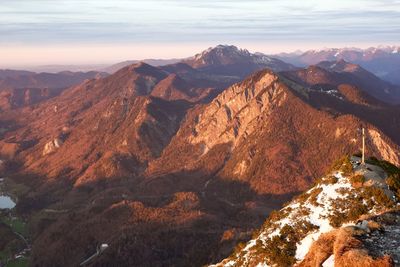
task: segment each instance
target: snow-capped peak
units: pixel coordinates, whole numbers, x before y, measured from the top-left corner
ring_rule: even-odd
[[[187,60],[188,61],[197,66],[200,65],[200,66],[210,64],[230,64],[234,62],[242,62],[256,64],[265,64],[263,65],[279,64],[278,60],[259,52],[254,53],[250,53],[247,49],[242,49],[232,45],[218,45],[215,47],[211,47],[204,51]]]

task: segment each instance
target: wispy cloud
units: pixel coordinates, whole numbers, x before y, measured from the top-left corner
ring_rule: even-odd
[[[252,40],[257,38],[264,39],[286,39],[307,38],[311,40],[321,38],[331,38],[326,34],[333,34],[335,38],[359,38],[364,39],[368,34],[379,35],[383,41],[398,41],[400,29],[400,0],[355,0],[351,1],[339,0],[328,0],[324,1],[310,0],[301,1],[289,0],[251,0],[247,1],[231,0],[204,0],[200,1],[186,0],[156,0],[138,1],[116,0],[112,1],[66,0],[62,1],[40,0],[3,0],[0,9],[0,34],[7,34],[7,38],[1,38],[0,43],[25,42],[31,43],[52,42],[116,42],[173,41],[177,40],[196,41],[201,40],[206,41],[217,36],[220,41],[232,41],[238,36]]]
[[[302,0],[171,0],[59,0],[2,0],[0,7],[0,46],[11,46],[15,44],[27,46],[47,45],[112,44],[169,43],[236,43],[240,41],[249,43],[266,42],[283,43],[360,42],[396,43],[400,41],[400,0]]]

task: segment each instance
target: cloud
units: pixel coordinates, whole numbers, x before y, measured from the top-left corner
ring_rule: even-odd
[[[0,36],[8,36],[0,39],[0,46],[16,44],[32,45],[83,44],[172,43],[202,42],[225,43],[235,43],[239,41],[256,43],[268,41],[278,43],[290,42],[295,43],[306,41],[310,43],[333,42],[373,42],[389,43],[400,42],[400,0],[302,0],[200,0],[99,0],[95,1],[89,0],[2,0],[0,8]]]

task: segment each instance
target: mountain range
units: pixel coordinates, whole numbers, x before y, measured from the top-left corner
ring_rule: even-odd
[[[103,77],[108,74],[91,71],[93,72],[71,72],[67,71],[56,73],[37,73],[28,71],[8,70],[0,70],[0,109],[7,109],[25,106],[35,104],[60,94],[65,89],[73,85],[78,84],[88,79]]]
[[[322,61],[337,61],[344,60],[359,65],[384,80],[399,85],[400,81],[398,77],[400,48],[397,46],[380,46],[364,49],[347,47],[343,48],[329,48],[314,50],[287,52],[277,54],[251,53],[244,49],[240,49],[231,45],[217,45],[219,46],[209,48],[201,53],[206,53],[210,51],[218,52],[225,51],[226,55],[231,54],[230,56],[237,55],[244,52],[240,60],[248,61],[256,61],[260,64],[272,64],[266,62],[268,58],[273,61],[278,62],[280,60],[298,67],[306,67],[310,65],[315,65]],[[197,55],[189,58],[128,60],[110,65],[105,64],[91,65],[53,65],[33,67],[26,67],[32,72],[39,72],[56,73],[65,71],[76,72],[87,72],[91,71],[106,72],[111,74],[122,68],[135,63],[143,62],[155,66],[163,66],[178,63],[183,61],[186,62],[195,61],[196,56],[200,58],[201,52]],[[211,59],[211,57],[203,57],[206,61]],[[250,54],[251,56],[245,56]]]
[[[379,47],[373,47],[365,49],[351,48],[336,48],[316,50],[311,50],[301,53],[283,53],[274,56],[287,62],[299,66],[305,66],[317,64],[322,61],[333,61],[344,60],[359,65],[382,79],[395,84],[400,84],[400,78],[399,74],[400,70],[400,47],[396,46],[388,46],[386,47],[383,46]]]
[[[240,266],[252,258],[250,266],[275,261],[263,256],[268,241],[264,238],[260,251],[263,261],[253,255],[249,245],[233,250],[239,242],[257,243],[258,238],[252,238],[253,231],[261,228],[260,236],[271,234],[270,223],[262,224],[271,212],[282,207],[283,203],[307,190],[305,201],[317,198],[316,206],[324,205],[323,198],[333,190],[322,182],[313,189],[309,189],[317,179],[330,171],[331,162],[347,154],[357,153],[361,146],[360,127],[367,128],[367,154],[400,166],[400,122],[399,89],[357,65],[343,60],[325,61],[301,69],[278,59],[229,46],[217,46],[177,63],[157,67],[142,62],[126,66],[112,74],[93,78],[75,84],[49,99],[30,105],[3,110],[0,114],[0,158],[3,166],[2,175],[18,199],[16,214],[27,220],[32,246],[30,261],[31,266],[76,266],[95,253],[101,243],[109,246],[91,262],[92,266],[201,266],[219,262],[227,266]],[[341,175],[340,169],[331,172],[332,188],[348,187],[351,174]],[[294,239],[296,245],[323,224],[314,223],[294,230],[303,232]],[[300,256],[294,254],[292,241],[287,255],[288,265],[308,259],[309,245]],[[294,211],[286,215],[288,208],[283,209],[285,216],[298,216],[294,201],[287,205]],[[382,171],[371,166],[379,175],[382,188]],[[345,220],[341,220],[335,227],[339,228]],[[383,161],[372,163],[381,167]],[[382,204],[374,209],[384,210]],[[367,211],[374,210],[373,202]],[[334,253],[327,253],[324,261]]]

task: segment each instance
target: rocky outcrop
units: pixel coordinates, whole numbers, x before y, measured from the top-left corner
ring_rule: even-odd
[[[393,267],[395,266],[392,258],[388,255],[383,255],[375,258],[373,251],[369,251],[365,247],[362,240],[372,232],[372,235],[380,235],[380,231],[384,231],[380,225],[373,221],[363,221],[367,225],[363,227],[359,225],[342,227],[325,234],[322,234],[312,245],[304,260],[295,266],[298,267],[311,267],[318,266],[343,267],[347,266],[360,267]],[[396,252],[394,252],[393,256],[395,256]]]
[[[63,142],[60,138],[56,138],[46,143],[43,149],[43,151],[42,155],[44,156],[50,154],[54,152],[59,148],[60,148],[63,143]]]
[[[271,214],[255,237],[245,245],[240,245],[230,257],[213,266],[225,267],[238,266],[295,266],[299,267],[330,266],[342,267],[347,266],[375,266],[390,267],[394,266],[393,259],[400,259],[400,254],[393,243],[399,244],[396,240],[400,226],[400,222],[398,214],[398,185],[387,185],[385,178],[389,172],[395,174],[396,183],[400,182],[400,169],[389,163],[371,159],[369,164],[362,166],[357,158],[351,159],[346,157],[334,164],[333,171],[318,181],[315,186],[295,198],[280,210]],[[383,226],[377,222],[387,217],[392,218],[391,225]],[[371,237],[374,233],[387,241],[376,239],[379,243],[374,245],[371,241]],[[393,233],[386,235],[382,234],[385,227]],[[381,215],[389,210],[396,215]]]
[[[380,153],[380,157],[399,166],[400,164],[400,151],[395,149],[389,144],[387,140],[386,141],[378,131],[373,129],[368,129],[369,140],[370,140],[372,144],[371,145]]]
[[[198,116],[198,121],[194,129],[193,135],[189,137],[190,143],[195,144],[200,143],[204,144],[207,150],[218,144],[227,143],[232,142],[234,146],[242,136],[249,136],[256,130],[259,123],[258,119],[262,113],[271,113],[275,107],[282,105],[285,99],[286,95],[283,89],[284,85],[278,82],[278,76],[269,71],[265,71],[239,84],[236,84],[226,90],[215,99],[205,109],[203,113]]]

